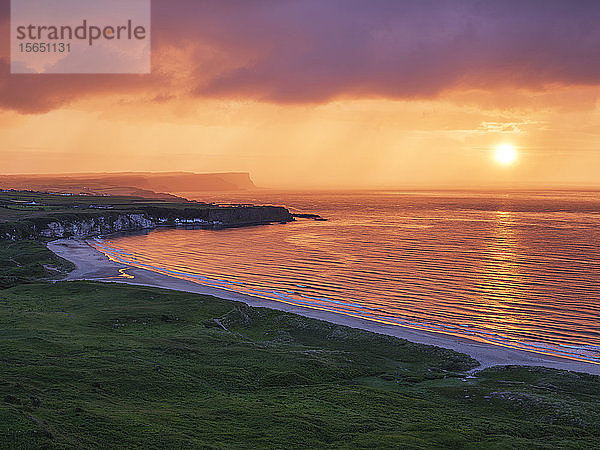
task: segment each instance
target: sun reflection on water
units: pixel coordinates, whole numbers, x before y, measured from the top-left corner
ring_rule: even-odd
[[[313,211],[327,217],[328,222],[300,221],[283,226],[257,227],[217,231],[172,229],[154,231],[147,235],[109,239],[98,244],[108,256],[119,261],[200,283],[310,308],[320,309],[372,320],[463,336],[504,346],[593,361],[600,361],[600,294],[600,230],[597,226],[597,214],[578,210],[580,204],[559,198],[550,200],[548,210],[539,210],[539,199],[530,200],[530,196],[466,197],[379,194],[365,195],[294,197],[284,193],[280,204],[291,204],[301,211]],[[261,199],[240,197],[239,203],[266,203]],[[275,202],[274,193],[268,192],[268,203]]]

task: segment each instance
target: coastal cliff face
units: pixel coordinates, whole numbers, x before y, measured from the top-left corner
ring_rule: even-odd
[[[209,228],[225,228],[258,225],[276,222],[287,222],[295,220],[286,208],[270,206],[254,206],[252,207],[237,207],[199,210],[192,214],[183,214],[179,217],[167,217],[141,213],[119,214],[109,214],[86,218],[77,219],[69,218],[58,218],[40,226],[35,231],[38,235],[49,238],[86,237],[103,234],[151,229],[161,226],[197,226]],[[7,233],[3,238],[12,239],[11,234]]]
[[[124,214],[113,217],[100,217],[78,220],[80,221],[53,221],[47,224],[46,227],[39,231],[39,234],[44,237],[62,238],[67,237],[81,237],[118,232],[133,231],[154,228],[157,226],[156,222],[143,214]]]
[[[287,222],[295,220],[286,208],[271,206],[252,206],[250,207],[238,207],[215,209],[208,209],[207,214],[204,218],[207,222],[212,223],[226,227],[247,226],[265,224],[276,222]]]
[[[189,226],[214,229],[289,222],[294,220],[293,216],[285,207],[242,205],[221,205],[180,199],[172,200],[125,196],[87,195],[59,194],[28,191],[0,190],[0,240],[27,240],[45,238],[89,237],[97,235],[144,230],[160,227]],[[243,179],[242,173],[238,176]]]

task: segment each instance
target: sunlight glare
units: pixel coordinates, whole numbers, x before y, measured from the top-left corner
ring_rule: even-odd
[[[509,165],[515,162],[517,158],[517,152],[515,147],[511,144],[501,144],[495,149],[494,156],[495,161],[500,164],[505,165]]]

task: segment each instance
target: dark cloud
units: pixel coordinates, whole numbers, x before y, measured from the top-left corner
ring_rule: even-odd
[[[305,1],[280,3],[273,7],[273,2],[263,2],[248,10],[229,11],[230,17],[211,16],[207,10],[201,17],[211,17],[209,23],[200,23],[199,35],[224,51],[238,56],[255,55],[248,62],[221,73],[207,83],[198,86],[197,93],[205,95],[236,95],[253,96],[277,102],[320,101],[339,96],[376,95],[395,97],[428,97],[460,84],[483,88],[505,85],[535,89],[551,83],[578,84],[597,84],[600,79],[600,2],[572,1],[408,1]],[[227,28],[215,28],[214,24],[228,22]]]
[[[555,84],[600,85],[600,2],[579,0],[461,1],[403,0],[178,0],[154,0],[153,5],[153,52],[159,53],[166,48],[195,46],[203,49],[187,62],[189,71],[184,88],[170,87],[163,67],[153,75],[144,77],[90,76],[10,76],[6,62],[0,68],[0,105],[7,108],[33,112],[55,108],[82,95],[99,92],[130,93],[132,89],[151,91],[150,98],[169,98],[173,96],[240,97],[281,103],[320,102],[342,97],[430,98],[448,89],[464,87],[492,90],[499,87],[516,87],[536,90]],[[0,10],[0,23],[5,15],[4,5]]]

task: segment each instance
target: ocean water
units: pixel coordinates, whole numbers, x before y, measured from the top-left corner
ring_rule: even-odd
[[[317,213],[330,220],[324,222],[302,219],[292,223],[222,230],[160,229],[147,234],[94,240],[93,245],[108,255],[123,262],[205,284],[303,306],[414,328],[461,336],[498,345],[600,363],[600,192],[367,192],[355,193],[258,191],[249,193],[184,193],[188,198],[221,203],[244,203],[286,205],[292,212]]]

